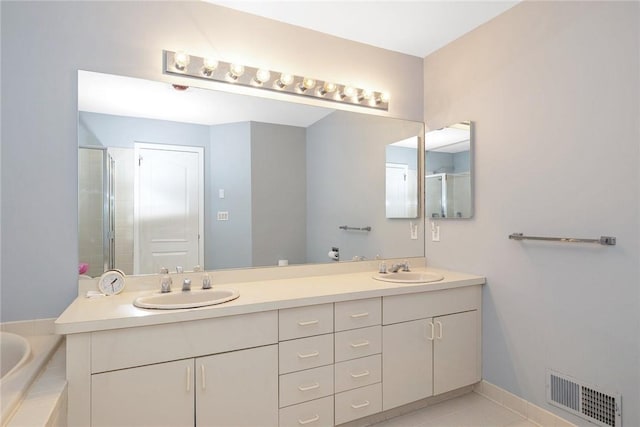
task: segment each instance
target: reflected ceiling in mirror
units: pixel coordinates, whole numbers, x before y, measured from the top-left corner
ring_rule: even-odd
[[[78,76],[79,194],[79,261],[89,265],[88,274],[95,276],[107,268],[120,268],[128,274],[155,273],[161,265],[173,270],[179,265],[190,271],[197,263],[206,270],[292,264],[336,262],[327,255],[333,246],[339,248],[341,260],[424,256],[423,236],[411,241],[405,221],[385,219],[385,148],[387,144],[424,133],[421,123],[237,94],[194,88],[180,91],[165,83],[80,71]],[[152,163],[149,154],[140,154],[140,147],[166,152],[201,152],[203,172],[199,190],[188,196],[186,175],[196,167],[173,163],[177,156],[164,156],[170,162],[156,168],[157,194],[150,199],[136,185],[143,181],[145,165]],[[140,264],[147,239],[169,242],[184,240],[197,243],[196,256],[182,256],[183,248],[176,246],[160,250],[147,267]],[[155,238],[142,231],[149,226],[147,217],[166,220]],[[155,200],[154,207],[165,206],[150,215],[141,215],[143,200]],[[370,233],[339,229],[344,224],[355,227],[372,226]],[[191,218],[194,210],[200,213],[194,227],[177,227]],[[167,202],[169,192],[185,186],[184,194],[177,192],[177,201]]]
[[[467,219],[473,217],[473,175],[472,171],[473,145],[473,123],[465,121],[440,129],[425,133],[425,171],[425,210],[427,218],[436,219]]]

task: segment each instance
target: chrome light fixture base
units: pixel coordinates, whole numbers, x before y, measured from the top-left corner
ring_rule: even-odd
[[[330,101],[344,104],[360,106],[385,111],[389,110],[389,97],[387,93],[365,89],[355,88],[347,84],[337,84],[327,81],[270,70],[266,70],[244,65],[242,73],[233,72],[231,68],[239,65],[217,60],[217,66],[213,69],[205,65],[205,58],[189,55],[185,61],[185,52],[164,51],[163,53],[163,70],[164,74],[183,76],[261,89]],[[353,90],[354,96],[343,96],[346,87],[349,91]],[[327,84],[336,87],[330,92],[326,90]],[[313,82],[313,87],[309,87],[309,82]],[[179,55],[178,62],[175,55]],[[270,78],[265,80],[266,75]],[[282,76],[287,76],[283,80]]]

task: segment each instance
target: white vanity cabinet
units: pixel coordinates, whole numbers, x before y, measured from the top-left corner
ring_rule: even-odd
[[[381,362],[381,297],[341,302],[280,310],[279,379],[280,426],[333,426],[382,411]]]
[[[103,373],[93,375],[91,383],[91,425],[96,427],[129,426],[194,426],[194,414],[193,359],[189,359]]]
[[[118,426],[237,426],[278,425],[277,398],[277,345],[272,345],[191,359],[157,364],[102,373],[93,375],[91,387],[92,401],[91,426],[113,427]],[[247,412],[247,402],[250,402],[251,410]]]
[[[434,395],[436,395],[478,382],[481,378],[480,306],[481,302],[480,285],[455,289],[387,297],[383,298],[383,399],[383,411]]]
[[[225,315],[211,310],[212,318],[194,318],[194,314],[207,314],[207,310],[188,312],[193,317],[179,317],[180,313],[145,318],[133,323],[115,319],[103,330],[91,330],[91,326],[67,334],[68,426],[281,426],[335,426],[475,383],[480,380],[481,334],[481,278],[472,277],[473,282],[429,286],[388,288],[389,284],[368,283],[368,276],[358,294],[367,298],[353,299],[356,295],[321,295],[316,305],[297,306],[289,301],[269,303],[268,311],[234,310]],[[79,299],[77,303],[84,311],[89,303]]]
[[[80,360],[89,360],[86,372],[76,365],[69,389],[69,396],[76,403],[69,407],[69,426],[195,426],[237,426],[278,425],[278,324],[277,311],[255,313],[186,322],[93,332],[70,337],[67,348]],[[86,357],[79,357],[84,350]]]

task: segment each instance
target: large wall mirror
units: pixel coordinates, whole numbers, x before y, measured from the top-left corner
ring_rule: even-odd
[[[172,270],[179,265],[187,271],[198,265],[207,270],[314,263],[335,262],[328,252],[339,247],[339,261],[424,256],[424,236],[411,240],[409,220],[386,218],[386,147],[391,143],[424,136],[423,123],[198,88],[174,88],[171,84],[83,71],[78,74],[79,196],[79,261],[87,265],[87,275],[96,276],[108,268],[118,268],[129,274],[156,273],[162,265]]]
[[[428,219],[467,219],[473,217],[473,134],[473,124],[467,120],[436,130],[427,132],[425,136],[425,214]]]

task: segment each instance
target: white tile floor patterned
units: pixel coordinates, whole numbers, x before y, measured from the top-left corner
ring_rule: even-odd
[[[537,424],[533,423],[520,415],[476,393],[472,392],[422,409],[375,424],[375,427],[537,427]]]

